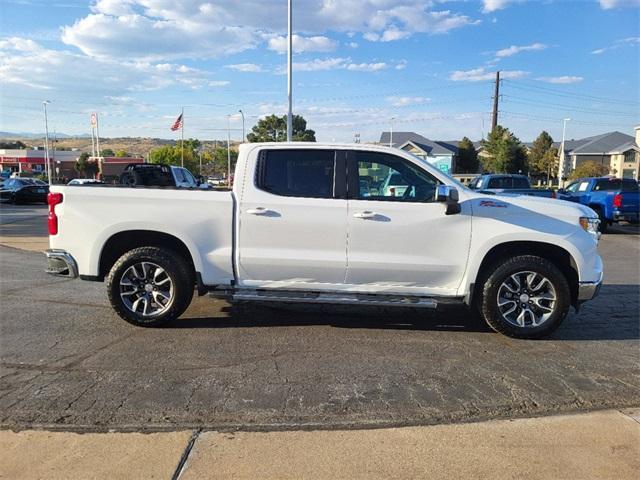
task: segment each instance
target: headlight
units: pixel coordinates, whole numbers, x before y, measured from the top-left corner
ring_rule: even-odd
[[[581,226],[585,231],[594,236],[595,239],[598,240],[600,236],[599,227],[600,221],[596,216],[595,218],[589,217],[580,217],[579,222]]]

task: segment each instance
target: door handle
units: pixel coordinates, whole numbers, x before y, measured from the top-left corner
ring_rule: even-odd
[[[265,215],[270,212],[269,211],[269,210],[263,207],[257,207],[255,208],[246,210],[246,213],[254,215]]]
[[[377,215],[375,212],[371,211],[364,211],[362,212],[358,212],[353,215],[353,217],[358,218],[365,219],[369,219],[373,218]]]

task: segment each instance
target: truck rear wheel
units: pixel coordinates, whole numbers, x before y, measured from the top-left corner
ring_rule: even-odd
[[[107,290],[111,305],[122,319],[137,326],[154,327],[163,325],[179,317],[189,305],[193,296],[195,279],[193,269],[182,256],[168,249],[156,247],[141,247],[132,250],[121,256],[113,266],[107,278]]]
[[[498,332],[512,337],[529,339],[540,338],[548,335],[558,328],[568,313],[571,302],[570,290],[566,277],[554,264],[544,258],[528,255],[513,257],[499,263],[496,269],[486,277],[478,307],[484,319],[490,327]]]

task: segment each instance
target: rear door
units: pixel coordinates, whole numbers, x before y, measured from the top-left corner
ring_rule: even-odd
[[[467,262],[471,233],[471,214],[469,205],[462,204],[462,214],[445,216],[445,206],[435,201],[439,181],[421,166],[402,157],[380,152],[354,151],[348,153],[348,184],[349,188],[347,274],[346,281],[352,290],[366,292],[403,292],[424,295],[454,295],[462,279]],[[396,177],[394,190],[387,188],[387,178]],[[360,187],[368,183],[369,189],[365,191]]]
[[[245,179],[238,208],[239,213],[238,232],[238,275],[241,286],[267,288],[300,288],[320,290],[329,290],[344,285],[346,266],[346,248],[347,210],[344,153],[329,149],[265,149],[259,153],[257,159],[248,161],[247,170],[256,174]]]

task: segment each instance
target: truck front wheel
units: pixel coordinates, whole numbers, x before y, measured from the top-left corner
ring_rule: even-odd
[[[512,257],[499,263],[493,272],[488,275],[484,284],[479,306],[482,315],[489,326],[496,331],[512,337],[532,339],[547,336],[558,328],[568,313],[571,302],[570,290],[566,277],[554,264],[544,258],[528,255]]]
[[[128,322],[137,326],[154,327],[163,325],[179,317],[189,305],[193,296],[195,283],[193,270],[187,261],[180,255],[168,249],[156,247],[141,247],[129,251],[120,257],[112,267],[107,278],[107,287],[110,303],[119,316]]]

